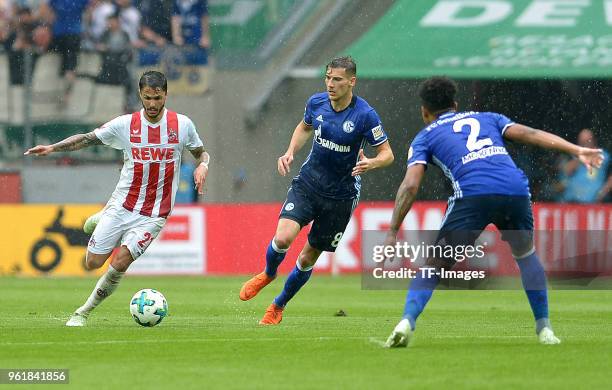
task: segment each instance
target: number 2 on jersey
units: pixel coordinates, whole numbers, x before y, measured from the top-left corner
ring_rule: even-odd
[[[491,138],[484,138],[480,140],[477,139],[480,132],[480,123],[477,119],[473,118],[465,118],[455,122],[453,125],[454,132],[458,133],[462,132],[463,126],[469,126],[470,130],[466,145],[467,149],[471,152],[481,149],[486,146],[489,146],[493,144]]]
[[[144,239],[137,242],[139,243],[136,244],[142,248],[144,248],[147,244],[148,241],[150,243],[153,239],[152,234],[148,232],[145,232],[144,235]]]

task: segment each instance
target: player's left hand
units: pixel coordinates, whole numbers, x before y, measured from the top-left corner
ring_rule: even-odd
[[[593,168],[600,168],[603,162],[604,158],[603,149],[595,149],[591,148],[581,147],[578,154],[578,158],[586,167],[590,175]]]
[[[51,153],[52,153],[53,149],[51,145],[38,145],[34,147],[27,150],[24,154],[25,155],[45,156]]]
[[[372,169],[376,168],[375,162],[376,163],[375,159],[371,159],[366,157],[364,153],[363,149],[359,149],[358,161],[352,171],[352,176],[356,176],[364,173]]]
[[[204,185],[208,172],[208,166],[205,164],[201,163],[195,170],[193,176],[194,174],[194,182],[196,186],[199,195],[203,195],[204,193]]]

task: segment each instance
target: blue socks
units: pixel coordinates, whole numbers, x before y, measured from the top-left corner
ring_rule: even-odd
[[[543,268],[536,254],[533,253],[525,257],[516,260],[520,270],[522,283],[531,307],[536,323],[536,333],[538,333],[545,327],[551,328],[549,318],[547,292],[546,276]],[[409,320],[412,330],[414,330],[417,318],[421,314],[432,295],[435,288],[440,280],[439,276],[433,274],[430,276],[426,271],[424,276],[420,269],[413,280],[406,298],[403,317]]]
[[[549,326],[550,328],[548,306],[547,291],[546,276],[543,268],[536,254],[533,253],[528,256],[516,260],[520,270],[522,283],[529,301],[536,323],[536,331],[538,334],[542,327]]]
[[[415,329],[416,320],[423,310],[430,299],[436,286],[440,280],[440,276],[433,274],[429,275],[426,271],[424,276],[420,268],[410,286],[406,299],[404,310],[403,318],[408,319],[412,330]]]
[[[266,262],[265,273],[270,277],[275,277],[279,266],[285,257],[286,253],[288,249],[281,249],[277,247],[273,238],[271,242],[268,246],[266,253]]]
[[[275,304],[283,309],[288,302],[300,289],[309,279],[312,273],[312,266],[307,269],[300,269],[299,263],[297,263],[296,266],[289,275],[286,281],[282,292],[274,300],[274,304]]]

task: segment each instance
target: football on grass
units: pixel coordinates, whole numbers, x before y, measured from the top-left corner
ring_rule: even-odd
[[[168,313],[168,305],[166,299],[163,294],[156,290],[152,289],[144,289],[137,292],[132,298],[130,302],[130,312],[136,323],[142,326],[151,327],[160,323]]]

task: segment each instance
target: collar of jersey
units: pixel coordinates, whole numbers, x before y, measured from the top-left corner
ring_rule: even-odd
[[[356,103],[356,95],[353,95],[351,101],[347,107],[342,110],[338,111],[334,110],[333,106],[331,104],[331,99],[329,99],[329,94],[327,97],[329,106],[331,110],[335,113],[341,113],[345,111],[350,108],[354,107]]]
[[[159,121],[154,123],[149,121],[145,115],[144,108],[141,109],[140,112],[141,117],[143,122],[153,127],[158,126],[164,121],[167,113],[167,109],[165,106],[164,109],[162,116],[159,120]]]

